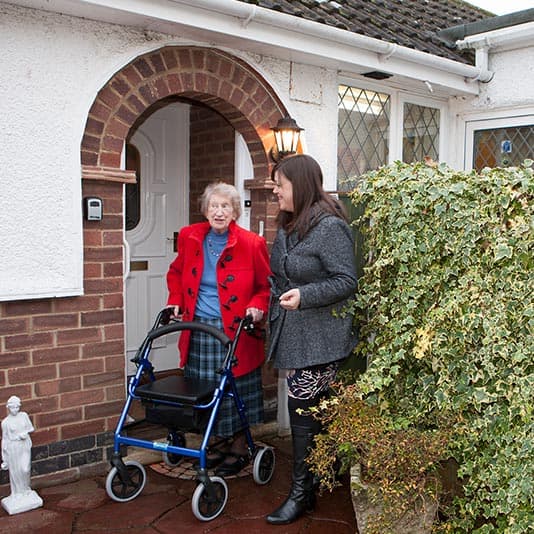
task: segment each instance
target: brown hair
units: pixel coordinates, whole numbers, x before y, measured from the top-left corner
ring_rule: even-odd
[[[277,224],[288,233],[296,231],[301,240],[313,224],[315,217],[321,213],[328,213],[346,220],[346,216],[340,203],[322,189],[323,176],[321,168],[315,159],[308,155],[299,154],[287,157],[278,162],[271,171],[271,179],[275,182],[275,174],[280,173],[293,184],[293,200],[294,212],[280,211],[277,217]]]

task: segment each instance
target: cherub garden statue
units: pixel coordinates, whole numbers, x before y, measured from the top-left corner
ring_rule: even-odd
[[[11,494],[1,500],[2,506],[10,515],[34,509],[42,506],[43,502],[40,496],[30,487],[31,471],[31,451],[32,443],[30,435],[34,428],[27,413],[20,411],[21,401],[18,396],[11,396],[6,403],[9,413],[1,422],[2,436],[2,443],[1,447],[2,455],[1,469],[9,471]]]

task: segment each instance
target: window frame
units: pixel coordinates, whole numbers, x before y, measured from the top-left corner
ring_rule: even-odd
[[[482,130],[488,130],[526,126],[534,124],[534,107],[517,110],[515,114],[511,114],[511,110],[501,110],[492,114],[486,113],[476,116],[471,116],[465,119],[463,151],[463,166],[464,170],[469,171],[473,170],[474,138],[475,131]]]
[[[438,109],[440,113],[438,157],[439,161],[446,161],[451,152],[450,147],[446,141],[449,136],[450,127],[448,99],[444,97],[423,95],[416,92],[409,92],[405,89],[400,89],[387,85],[354,78],[340,77],[338,81],[336,95],[339,100],[339,85],[345,85],[362,90],[377,92],[389,95],[390,101],[390,117],[388,133],[389,138],[388,157],[387,165],[397,161],[402,161],[402,150],[404,107],[406,103]],[[338,154],[337,137],[336,138],[336,155]],[[336,177],[336,188],[339,178]],[[339,113],[337,123],[339,129]]]
[[[448,112],[448,106],[447,102],[422,97],[399,91],[397,111],[398,115],[398,135],[396,139],[397,144],[395,147],[395,152],[397,156],[393,161],[398,160],[402,161],[403,153],[403,131],[404,105],[407,103],[439,110],[440,115],[439,120],[439,132],[438,155],[438,161],[444,161],[446,153],[446,143],[445,141],[448,137],[448,122],[447,118]],[[389,152],[392,152],[391,147]]]

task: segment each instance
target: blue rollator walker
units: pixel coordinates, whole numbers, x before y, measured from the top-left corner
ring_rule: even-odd
[[[160,312],[133,360],[137,366],[136,374],[129,381],[127,398],[114,434],[114,450],[111,460],[112,467],[106,479],[106,491],[110,498],[119,502],[128,502],[140,494],[146,483],[146,470],[139,461],[122,459],[121,449],[128,446],[138,447],[162,452],[165,463],[174,467],[185,457],[198,459],[197,479],[198,483],[192,498],[192,511],[199,520],[210,521],[222,514],[228,498],[228,485],[222,477],[208,475],[207,458],[208,445],[223,398],[227,396],[233,398],[246,438],[249,456],[253,461],[253,480],[260,485],[267,484],[273,475],[275,460],[273,447],[259,447],[254,444],[247,419],[245,406],[238,393],[232,369],[236,362],[235,350],[242,332],[255,333],[251,317],[239,318],[235,337],[232,341],[223,331],[203,323],[170,321],[170,309],[165,309]],[[225,359],[219,372],[221,380],[205,381],[174,375],[156,380],[153,366],[149,359],[153,340],[182,330],[202,331],[216,338],[226,349]],[[145,418],[147,422],[165,426],[168,431],[167,442],[150,441],[127,436],[127,430],[143,421],[126,424],[132,400],[140,400],[145,408]],[[200,449],[193,449],[186,446],[186,432],[202,434]]]

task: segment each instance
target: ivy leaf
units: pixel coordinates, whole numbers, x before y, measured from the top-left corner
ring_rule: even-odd
[[[495,261],[499,261],[503,259],[504,258],[512,258],[513,252],[512,248],[509,246],[505,244],[499,244],[495,249],[494,257]]]
[[[486,389],[482,388],[474,388],[473,391],[473,396],[475,400],[479,403],[488,403],[492,400]]]

